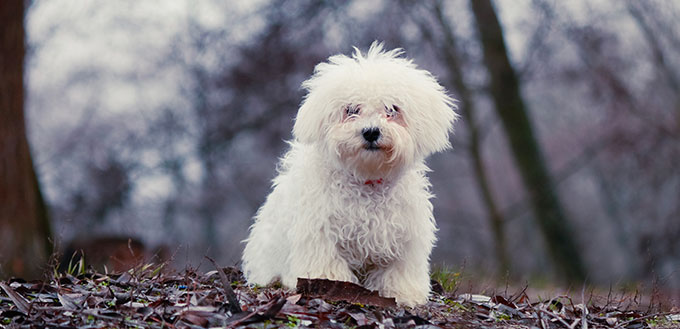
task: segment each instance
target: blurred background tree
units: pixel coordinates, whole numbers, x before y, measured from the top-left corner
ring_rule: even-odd
[[[27,32],[30,48],[27,56],[29,139],[35,150],[36,169],[43,180],[57,243],[109,236],[133,237],[151,249],[165,245],[177,266],[199,265],[206,254],[226,264],[237,264],[251,218],[266,195],[303,94],[299,84],[311,75],[314,65],[335,53],[351,53],[353,45],[364,51],[373,40],[384,40],[388,48],[401,47],[422,67],[435,74],[457,100],[462,119],[452,140],[455,150],[429,158],[436,216],[441,230],[433,261],[465,265],[468,271],[496,276],[508,274],[514,280],[567,278],[605,284],[660,279],[670,290],[680,291],[680,196],[680,99],[676,90],[680,65],[680,6],[674,1],[581,1],[559,2],[544,0],[502,1],[301,1],[277,0],[220,2],[210,1],[137,2],[129,0],[88,4],[56,0],[35,2],[28,11]],[[504,66],[495,69],[477,23],[486,20],[474,8],[482,5],[496,16],[494,39],[505,43],[498,53]],[[504,111],[514,104],[519,110],[509,119]],[[511,136],[530,136],[520,143]]]
[[[502,123],[517,166],[525,186],[529,192],[530,201],[538,224],[543,234],[550,255],[564,277],[570,280],[581,282],[586,279],[586,271],[579,250],[573,240],[573,230],[562,209],[561,203],[554,190],[554,185],[546,167],[542,152],[537,142],[533,127],[528,116],[525,103],[521,94],[518,78],[509,60],[500,23],[490,0],[471,0],[470,2],[483,52],[483,59],[489,74],[489,91],[493,100],[495,110]]]
[[[31,279],[38,278],[47,267],[47,258],[51,254],[50,227],[47,210],[44,203],[34,168],[27,138],[24,110],[24,59],[25,49],[24,26],[24,1],[20,0],[4,1],[0,5],[0,276],[17,276]]]

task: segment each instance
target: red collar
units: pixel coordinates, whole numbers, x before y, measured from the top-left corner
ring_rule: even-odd
[[[370,179],[365,181],[364,184],[365,185],[369,185],[373,186],[384,183],[382,178],[381,178],[374,180],[370,180]]]

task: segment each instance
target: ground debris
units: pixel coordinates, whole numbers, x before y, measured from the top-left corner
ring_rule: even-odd
[[[433,295],[427,304],[412,308],[398,307],[391,298],[385,298],[350,283],[325,280],[299,280],[297,291],[268,287],[247,286],[242,275],[236,268],[223,268],[205,273],[189,270],[181,274],[159,271],[151,265],[121,273],[105,274],[90,272],[79,275],[59,274],[43,282],[27,282],[16,279],[0,282],[0,328],[21,328],[44,327],[75,328],[128,327],[145,328],[278,328],[292,327],[307,328],[615,328],[680,328],[680,313],[676,309],[666,312],[643,310],[609,300],[601,304],[592,300],[577,302],[566,296],[558,296],[548,300],[533,301],[522,291],[514,296],[498,295],[438,293]]]
[[[361,286],[350,282],[336,281],[325,279],[309,279],[299,278],[297,284],[297,292],[308,297],[317,297],[334,301],[346,301],[346,302],[363,304],[381,307],[397,307],[396,300],[393,298],[380,297],[377,291],[371,291]]]

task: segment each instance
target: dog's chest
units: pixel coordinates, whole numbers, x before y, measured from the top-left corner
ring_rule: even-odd
[[[407,239],[405,216],[397,211],[399,201],[387,193],[349,193],[342,195],[332,216],[329,225],[329,231],[336,240],[336,244],[341,255],[352,268],[359,270],[377,266],[386,266],[403,255],[404,245]]]

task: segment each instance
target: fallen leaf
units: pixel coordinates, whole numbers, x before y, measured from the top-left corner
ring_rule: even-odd
[[[310,279],[298,278],[297,287],[297,293],[307,296],[318,297],[334,301],[346,301],[352,303],[357,303],[381,307],[396,307],[396,300],[393,298],[380,297],[377,291],[372,291],[351,282],[329,280],[327,279]]]
[[[0,286],[5,292],[8,296],[13,302],[19,310],[25,314],[28,314],[30,309],[30,305],[28,301],[16,292],[9,286],[5,282],[0,282]]]

